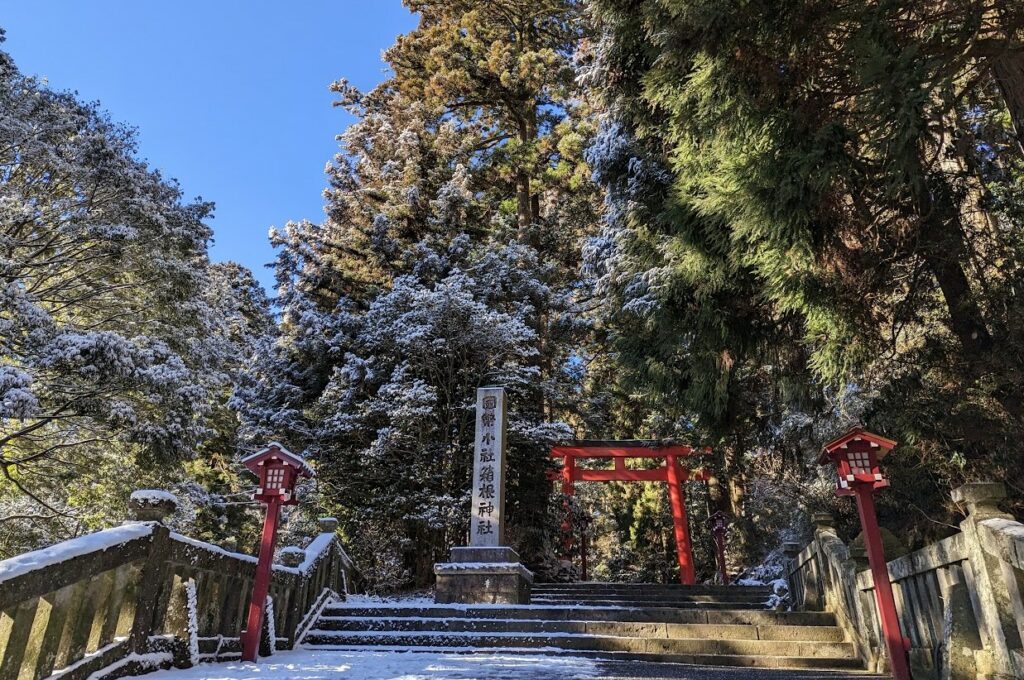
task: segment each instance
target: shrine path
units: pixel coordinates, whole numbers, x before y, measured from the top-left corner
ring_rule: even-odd
[[[368,650],[345,651],[320,648],[281,652],[256,664],[236,662],[198,665],[190,669],[160,671],[137,677],[155,680],[317,680],[340,679],[363,680],[544,680],[637,679],[660,680],[863,680],[880,677],[864,673],[728,668],[634,662],[611,662],[564,656],[477,653],[467,654],[436,652],[389,652]]]

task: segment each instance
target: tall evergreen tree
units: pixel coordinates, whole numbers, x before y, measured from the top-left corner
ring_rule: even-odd
[[[280,339],[263,355],[235,396],[249,438],[281,436],[321,462],[321,503],[340,516],[358,555],[383,583],[428,583],[434,563],[465,538],[468,512],[474,393],[477,386],[501,382],[511,391],[509,513],[513,540],[534,566],[551,557],[546,447],[567,434],[575,374],[570,369],[573,340],[585,327],[576,310],[580,237],[596,222],[596,192],[582,157],[589,125],[574,94],[572,53],[579,30],[578,8],[574,3],[409,2],[421,23],[384,54],[395,75],[365,94],[341,80],[331,87],[358,121],[341,135],[342,151],[329,171],[327,217],[321,224],[293,223],[273,232],[281,308]]]
[[[637,150],[616,148],[618,134],[593,152],[595,165],[605,158],[603,181],[611,194],[612,279],[624,304],[647,312],[643,333],[625,332],[626,356],[706,392],[741,377],[749,432],[766,439],[792,411],[824,409],[821,384],[854,384],[874,397],[864,416],[910,445],[900,453],[906,461],[927,459],[949,481],[980,474],[1007,474],[1012,454],[1001,442],[1021,429],[1021,348],[1020,151],[1012,121],[1019,119],[1019,85],[1005,74],[1020,62],[1021,13],[999,4],[911,2],[726,4],[686,0],[655,1],[601,0],[595,3],[605,33],[599,61],[611,109],[608,130],[634,137]],[[673,318],[700,338],[673,332]],[[735,434],[740,428],[727,417],[719,423]],[[936,494],[916,484],[908,486],[920,495]]]

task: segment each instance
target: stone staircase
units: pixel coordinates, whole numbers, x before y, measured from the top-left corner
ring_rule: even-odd
[[[778,612],[764,609],[770,591],[757,587],[687,586],[681,585],[573,583],[534,585],[530,605],[438,605],[426,603],[395,603],[335,602],[326,606],[303,640],[304,645],[337,649],[422,650],[523,652],[571,655],[607,659],[768,668],[863,669],[851,643],[846,641],[832,614],[815,612]]]

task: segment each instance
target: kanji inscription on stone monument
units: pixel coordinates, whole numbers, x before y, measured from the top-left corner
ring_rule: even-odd
[[[486,547],[504,545],[504,484],[505,462],[505,432],[506,428],[504,387],[485,387],[477,389],[476,418],[472,496],[471,531],[470,545]]]

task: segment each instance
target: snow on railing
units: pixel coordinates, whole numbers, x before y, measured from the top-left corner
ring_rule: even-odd
[[[0,562],[0,678],[56,676],[68,680],[83,680],[100,670],[123,666],[136,672],[169,665],[186,666],[198,659],[237,658],[257,559],[170,531],[159,519],[161,509],[172,512],[175,502],[163,492],[148,492],[134,495],[130,504],[137,516],[155,521],[135,521]],[[321,532],[306,548],[283,551],[282,560],[296,564],[274,565],[270,594],[275,604],[273,619],[264,623],[277,634],[276,647],[292,647],[311,613],[324,605],[326,599],[360,581],[358,573],[336,538],[336,520],[321,520]]]
[[[998,510],[998,502],[1006,497],[1002,483],[967,484],[953,491],[953,500],[967,509],[960,533],[887,563],[903,635],[910,641],[910,660],[915,677],[975,678],[984,676],[1024,678],[1024,553],[1024,525]],[[790,559],[788,577],[797,608],[832,611],[871,669],[882,670],[887,665],[877,620],[873,581],[863,551],[846,546],[835,533],[830,515],[815,514],[815,537],[802,551],[797,544],[786,551]]]
[[[152,526],[146,523],[139,523],[120,526],[62,542],[49,547],[23,554],[0,562],[0,585],[31,572],[59,564],[90,553],[100,553],[114,548],[118,548],[130,541],[149,537],[153,532]]]

